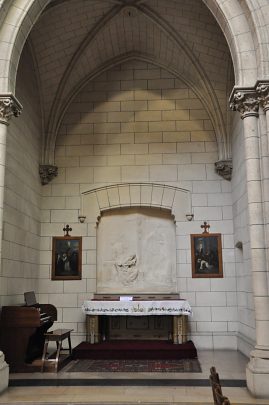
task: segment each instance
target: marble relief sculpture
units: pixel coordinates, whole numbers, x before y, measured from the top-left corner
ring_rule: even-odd
[[[171,292],[175,290],[176,264],[176,254],[175,231],[174,224],[170,216],[166,213],[151,211],[147,209],[121,209],[121,211],[113,210],[103,216],[99,225],[97,237],[97,288],[98,292],[122,292],[126,293],[147,292]]]
[[[117,271],[119,279],[120,280],[122,284],[127,286],[133,283],[136,279],[138,275],[138,269],[136,265],[137,263],[137,258],[136,254],[135,254],[125,258],[121,258],[117,259],[115,263],[115,267]]]

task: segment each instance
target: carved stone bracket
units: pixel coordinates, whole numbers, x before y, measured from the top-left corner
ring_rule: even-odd
[[[12,116],[18,117],[20,114],[22,110],[22,106],[16,98],[11,94],[3,94],[1,95],[0,96],[0,123],[7,125]]]
[[[230,101],[230,108],[234,111],[238,111],[240,114],[242,119],[243,119],[249,116],[254,116],[258,117],[259,105],[260,100],[259,99],[255,90],[256,89],[249,88],[245,88],[247,89],[234,90],[231,96]]]
[[[229,159],[225,160],[220,160],[216,162],[215,161],[215,166],[217,173],[225,179],[230,181],[232,177],[232,159]]]
[[[58,175],[58,168],[57,166],[49,165],[40,165],[39,168],[39,172],[42,185],[44,185],[48,184],[51,180]]]

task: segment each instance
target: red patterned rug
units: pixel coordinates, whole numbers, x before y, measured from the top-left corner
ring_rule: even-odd
[[[73,360],[65,369],[66,372],[166,372],[164,373],[171,372],[181,373],[183,372],[198,373],[202,372],[198,359],[189,359],[167,360],[98,360],[82,359],[80,360]]]

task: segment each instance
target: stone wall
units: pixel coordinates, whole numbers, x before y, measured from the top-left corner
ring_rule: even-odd
[[[40,192],[41,188],[39,176],[39,159],[42,133],[40,107],[36,82],[34,74],[28,74],[34,71],[30,53],[27,46],[22,55],[18,74],[16,95],[24,107],[22,115],[18,118],[14,118],[11,122],[8,130],[5,187],[4,214],[3,245],[1,291],[1,304],[23,303],[23,292],[36,289],[37,280],[39,276],[40,220]]]
[[[177,289],[182,297],[188,299],[194,310],[194,317],[190,319],[192,338],[199,348],[237,348],[236,336],[237,311],[231,188],[231,183],[215,174],[214,162],[218,159],[215,135],[208,115],[202,103],[185,83],[159,67],[139,61],[130,61],[103,74],[87,84],[74,100],[67,110],[58,134],[56,150],[56,164],[59,168],[59,175],[52,183],[43,187],[42,210],[42,247],[38,293],[41,302],[50,302],[58,307],[59,325],[74,329],[73,343],[83,340],[85,331],[84,318],[81,309],[82,300],[91,298],[96,289],[96,233],[95,222],[78,223],[78,216],[81,211],[81,193],[98,187],[124,182],[157,182],[183,188],[190,191],[194,220],[182,222],[176,226],[177,261]],[[224,279],[192,279],[191,267],[190,233],[201,233],[200,225],[205,220],[210,223],[212,232],[222,232]],[[67,223],[73,228],[72,235],[83,236],[83,260],[82,281],[51,281],[51,237],[63,235],[62,227]]]

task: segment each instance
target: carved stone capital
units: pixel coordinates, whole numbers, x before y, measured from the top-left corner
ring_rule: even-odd
[[[232,159],[229,159],[225,160],[220,160],[216,162],[215,161],[215,166],[217,173],[225,179],[230,181],[232,177]]]
[[[269,110],[269,82],[259,82],[256,87],[256,89],[258,96],[259,101],[264,110],[265,111]]]
[[[235,111],[238,111],[240,114],[242,119],[247,118],[245,117],[253,116],[258,117],[259,105],[260,100],[259,99],[255,90],[253,89],[241,89],[233,92],[231,97],[230,100],[230,108]]]
[[[39,168],[39,172],[42,185],[44,185],[48,184],[51,180],[58,175],[58,168],[57,166],[49,165],[40,165]]]
[[[7,125],[12,116],[18,117],[20,114],[22,110],[22,106],[15,97],[11,94],[3,94],[1,95],[0,96],[0,123]]]

